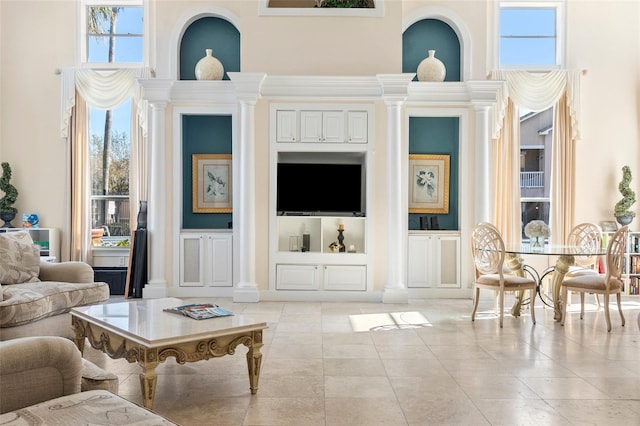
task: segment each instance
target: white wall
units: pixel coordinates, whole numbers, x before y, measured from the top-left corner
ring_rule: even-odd
[[[258,16],[258,1],[203,1],[164,0],[155,2],[152,15],[156,23],[152,56],[158,60],[151,64],[161,78],[171,76],[170,42],[187,18],[204,8],[225,13],[237,19],[241,37],[243,71],[264,72],[270,75],[369,75],[401,72],[402,29],[406,19],[426,8],[443,8],[462,19],[471,36],[472,79],[482,79],[490,71],[493,30],[486,25],[493,20],[493,2],[475,0],[441,1],[385,1],[385,17],[290,17]],[[60,136],[60,77],[53,72],[56,68],[75,65],[76,0],[1,0],[0,8],[0,160],[10,162],[13,169],[13,183],[20,192],[17,204],[19,215],[29,210],[41,214],[42,226],[66,229],[67,205],[67,148]],[[640,57],[640,2],[620,0],[608,1],[568,0],[568,68],[589,70],[582,83],[582,139],[576,146],[577,185],[576,190],[576,222],[610,219],[613,205],[619,197],[617,190],[622,165],[629,164],[634,172],[633,188],[640,197],[639,109]],[[256,107],[256,176],[268,174],[268,102],[262,99]],[[267,284],[267,234],[268,216],[257,214],[257,282],[263,289]],[[386,124],[376,122],[376,166],[384,166]],[[257,212],[266,212],[268,203],[268,181],[256,179]],[[384,238],[384,212],[380,212],[373,227],[382,231],[380,238]],[[376,281],[386,278],[383,266],[376,270]],[[385,118],[384,107],[377,104],[376,117]],[[63,249],[69,243],[66,232],[63,236]],[[171,122],[169,108],[167,122]]]

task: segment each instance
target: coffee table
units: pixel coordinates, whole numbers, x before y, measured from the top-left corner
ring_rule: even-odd
[[[137,362],[141,367],[140,382],[145,407],[149,409],[153,408],[157,379],[156,366],[171,356],[180,364],[220,357],[234,354],[239,344],[248,347],[247,357],[251,394],[257,394],[262,355],[260,350],[263,345],[263,330],[268,327],[265,322],[253,323],[249,318],[239,315],[198,320],[176,314],[162,311],[166,308],[178,306],[190,303],[176,298],[162,298],[160,299],[137,299],[129,301],[73,308],[71,311],[75,345],[83,352],[86,338],[92,347],[103,352],[113,359],[125,358],[129,363]]]

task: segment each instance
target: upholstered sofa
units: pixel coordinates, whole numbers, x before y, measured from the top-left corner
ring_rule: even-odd
[[[93,390],[81,392],[81,385],[83,362],[80,352],[71,340],[59,337],[47,336],[22,338],[0,342],[0,424],[31,425],[77,425],[174,425],[169,420],[106,390]]]
[[[28,232],[24,231],[0,233],[0,341],[11,339],[18,337],[47,335],[69,337],[73,336],[69,311],[73,307],[105,302],[109,299],[109,285],[102,282],[94,282],[94,272],[90,265],[83,262],[48,263],[40,260],[39,247],[33,243]]]

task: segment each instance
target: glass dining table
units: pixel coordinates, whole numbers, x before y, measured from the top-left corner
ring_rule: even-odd
[[[558,321],[562,320],[562,305],[560,297],[560,287],[564,277],[571,266],[575,264],[575,258],[579,256],[601,256],[606,255],[606,248],[595,249],[578,246],[545,244],[541,247],[534,247],[528,242],[521,243],[505,243],[505,263],[513,274],[524,277],[528,274],[538,281],[538,293],[542,298],[542,281],[551,274],[551,286],[552,302],[554,310],[554,319]],[[526,264],[523,255],[535,255],[557,257],[554,266],[548,268],[541,272]],[[510,313],[516,317],[520,316],[521,307],[523,303],[523,292],[519,292]]]

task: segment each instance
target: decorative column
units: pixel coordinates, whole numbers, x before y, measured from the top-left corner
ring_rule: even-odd
[[[405,188],[401,183],[407,180],[403,178],[402,137],[402,106],[408,95],[408,86],[415,74],[376,75],[382,87],[382,97],[387,108],[387,207],[387,235],[386,246],[387,250],[388,270],[387,282],[384,289],[383,298],[383,303],[406,303],[408,299],[408,294],[405,278],[405,269],[407,253],[406,241],[407,231],[407,200]]]
[[[493,222],[492,207],[491,199],[494,200],[494,188],[490,186],[491,178],[491,170],[490,166],[491,152],[491,141],[489,127],[489,106],[475,104],[475,139],[476,143],[475,162],[475,187],[474,191],[475,195],[475,216],[476,222]]]
[[[256,251],[255,236],[256,230],[255,215],[255,105],[260,96],[260,88],[267,74],[261,73],[249,73],[229,72],[228,74],[235,87],[240,110],[238,147],[234,152],[234,195],[233,199],[234,243],[234,261],[237,260],[239,275],[239,280],[233,294],[233,302],[259,302],[259,292],[256,282]]]
[[[149,79],[138,81],[143,88],[143,99],[147,100],[151,109],[149,138],[148,215],[147,219],[148,239],[148,270],[149,278],[142,292],[144,298],[158,298],[167,296],[167,283],[165,266],[168,264],[166,250],[166,213],[167,209],[166,190],[166,172],[168,168],[165,162],[165,112],[170,96],[171,80]]]

